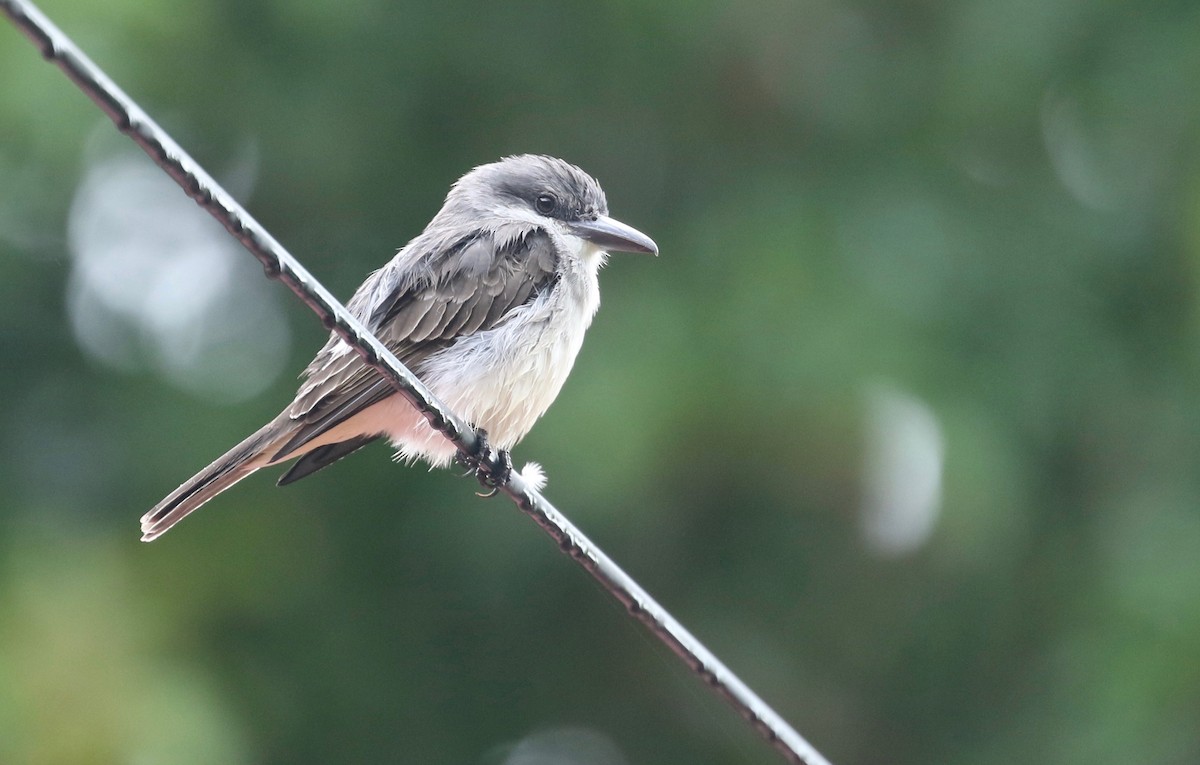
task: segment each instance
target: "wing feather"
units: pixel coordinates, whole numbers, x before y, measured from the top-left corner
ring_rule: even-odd
[[[398,273],[384,269],[372,275],[350,302],[358,318],[366,318],[370,327],[399,360],[420,376],[422,364],[432,353],[452,345],[457,339],[493,328],[512,310],[555,286],[558,260],[551,238],[541,229],[530,229],[515,237],[474,236],[407,261],[410,267]],[[297,426],[275,459],[297,452],[308,442],[370,406],[396,393],[394,389],[334,335],[305,371],[306,380],[287,413]],[[370,306],[369,294],[388,293],[386,299]],[[383,286],[389,279],[396,287],[390,291]],[[420,237],[408,247],[421,245]]]
[[[444,321],[449,301],[445,299],[438,299],[444,296],[435,296],[414,328],[408,333],[408,341],[415,344],[425,341],[435,334],[439,333],[445,326]]]

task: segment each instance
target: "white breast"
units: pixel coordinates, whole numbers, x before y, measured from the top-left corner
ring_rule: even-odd
[[[497,327],[462,339],[427,359],[420,376],[431,391],[455,413],[477,427],[485,428],[493,446],[510,450],[531,428],[558,395],[570,371],[599,303],[597,273],[605,254],[571,236],[562,244],[576,247],[581,257],[571,259],[555,287],[514,311]],[[393,396],[370,409],[371,419],[377,421],[399,451],[399,459],[423,458],[438,467],[449,463],[457,449],[429,426],[401,396]]]

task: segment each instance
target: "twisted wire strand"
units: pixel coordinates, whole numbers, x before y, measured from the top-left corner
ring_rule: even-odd
[[[24,0],[0,0],[0,10],[54,63],[165,171],[204,209],[212,215],[263,265],[266,275],[283,283],[314,311],[326,327],[334,331],[421,412],[433,426],[467,454],[474,454],[480,445],[475,430],[438,401],[422,383],[336,299],[161,128],[34,5]],[[634,617],[686,664],[712,691],[721,697],[788,761],[800,765],[831,765],[824,757],[544,497],[515,472],[502,490]],[[482,457],[483,470],[498,473],[502,467],[494,450]]]

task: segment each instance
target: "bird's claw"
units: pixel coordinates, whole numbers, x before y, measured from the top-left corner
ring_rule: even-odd
[[[479,497],[488,498],[495,496],[501,487],[508,483],[513,471],[511,455],[507,450],[493,448],[484,429],[476,428],[477,439],[474,454],[460,450],[456,456],[456,461],[467,469],[467,474],[473,474],[484,488],[489,490],[485,493],[476,493]]]

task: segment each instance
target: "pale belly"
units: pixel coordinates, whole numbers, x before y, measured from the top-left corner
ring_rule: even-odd
[[[464,339],[429,358],[418,373],[427,387],[453,412],[474,426],[486,429],[491,445],[508,451],[525,436],[558,395],[574,363],[593,312],[589,311],[554,311],[543,305],[530,305],[526,316],[514,318],[494,329]],[[409,461],[422,459],[439,468],[450,463],[458,449],[431,426],[408,401],[397,393],[366,409],[305,445],[304,451],[369,432],[386,436],[398,450],[397,458]],[[572,317],[565,321],[552,320],[565,315]]]
[[[459,340],[454,345],[430,356],[416,371],[426,386],[453,412],[472,425],[486,430],[492,446],[509,450],[525,436],[558,395],[574,363],[586,331],[600,304],[596,273],[606,255],[589,244],[564,240],[563,246],[582,251],[583,271],[565,278],[553,292],[514,310],[500,326]],[[305,445],[304,451],[367,434],[386,436],[397,449],[397,458],[407,461],[422,459],[437,467],[448,465],[458,449],[431,426],[408,401],[397,393],[366,409]]]

